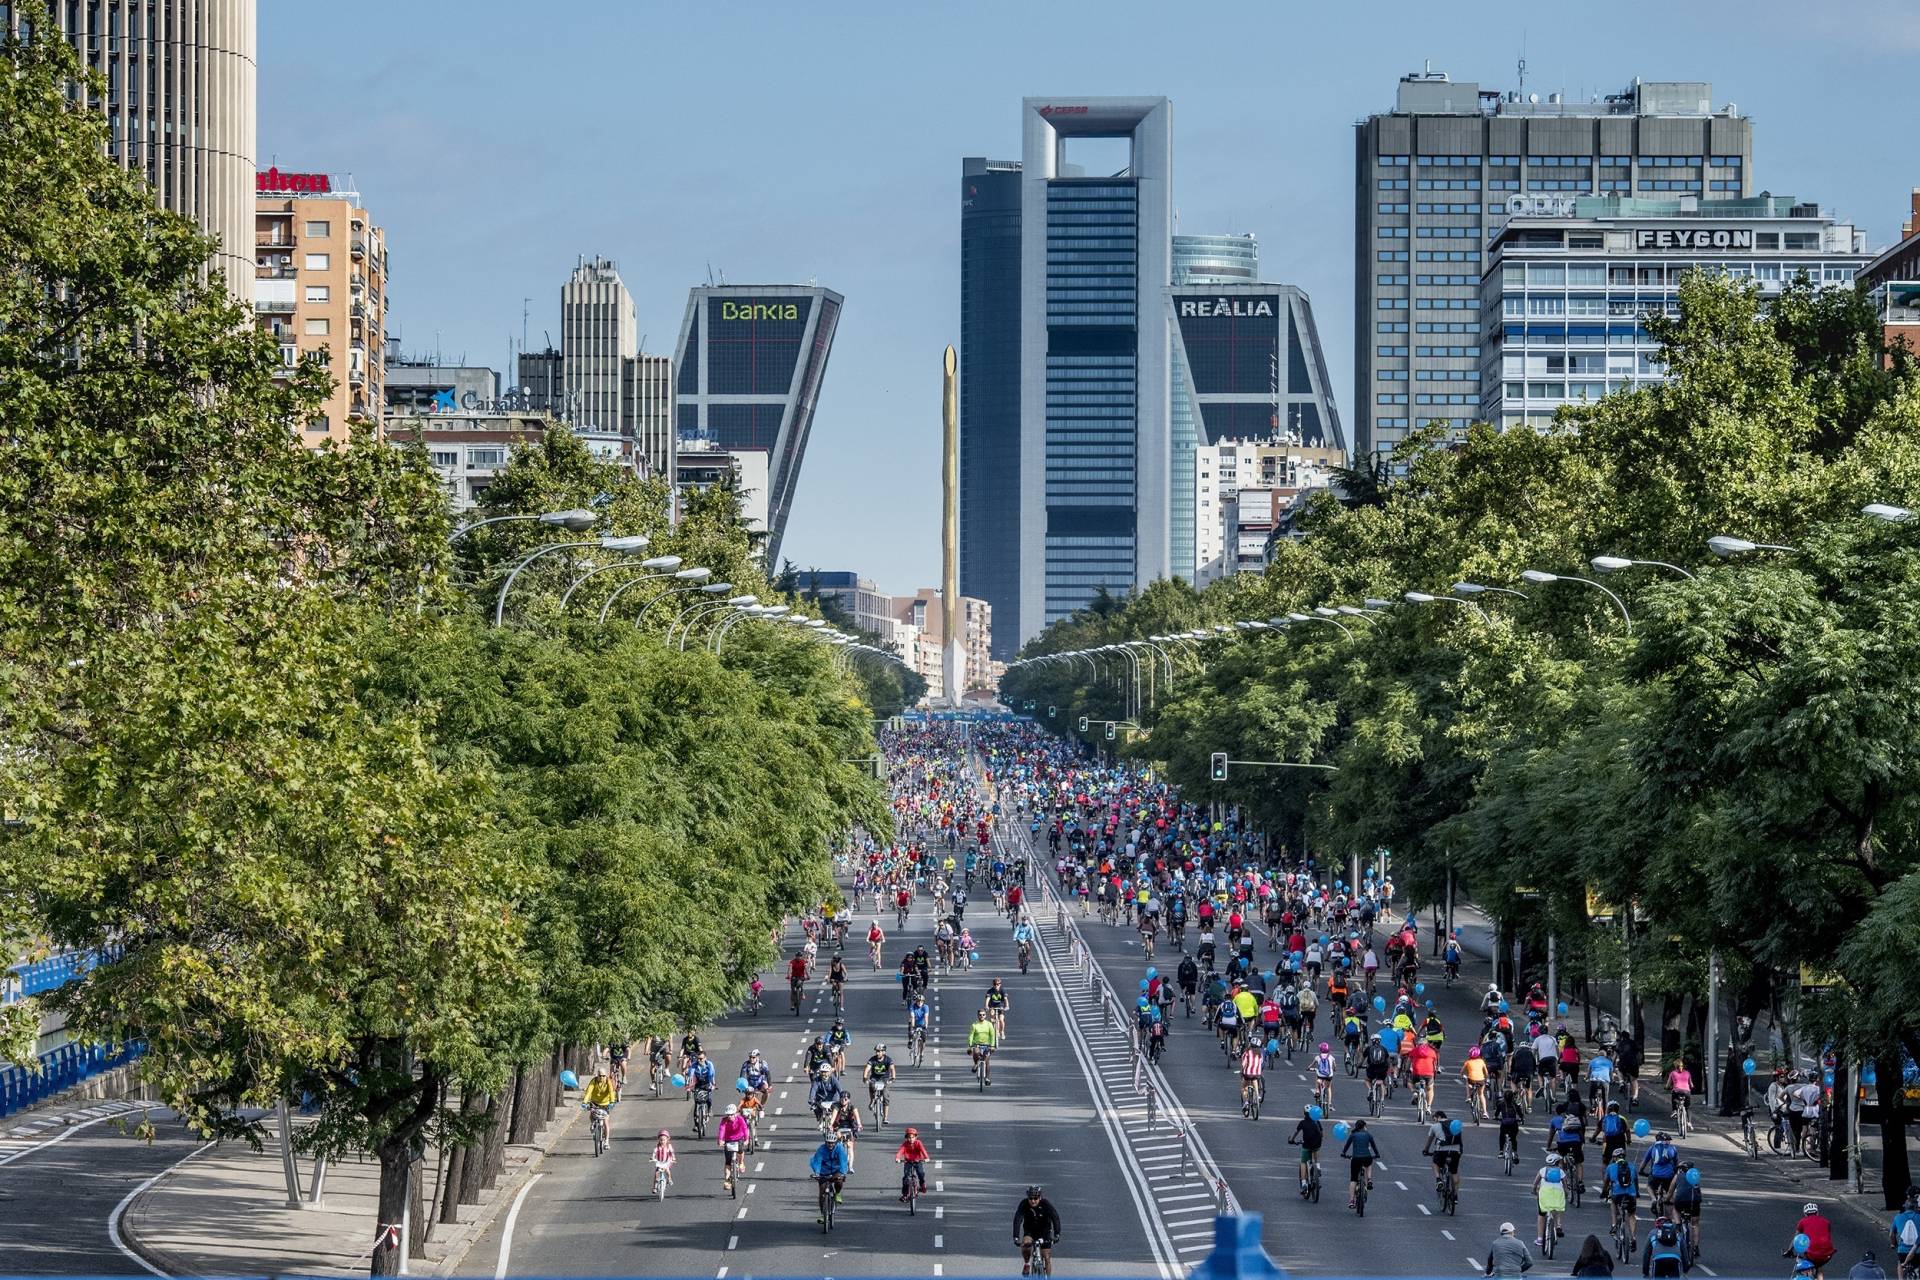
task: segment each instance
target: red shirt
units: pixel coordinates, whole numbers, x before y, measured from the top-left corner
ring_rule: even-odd
[[[790,978],[804,978],[806,973],[806,963],[803,957],[795,957],[790,963]]]
[[[924,1163],[930,1158],[926,1148],[919,1138],[915,1137],[905,1140],[897,1150],[896,1157],[903,1161]]]
[[[1810,1242],[1805,1256],[1817,1264],[1824,1264],[1836,1255],[1832,1239],[1830,1222],[1820,1215],[1809,1215],[1801,1218],[1796,1225],[1797,1233],[1805,1234]]]

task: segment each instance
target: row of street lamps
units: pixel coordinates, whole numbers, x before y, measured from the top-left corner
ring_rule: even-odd
[[[1309,612],[1293,612],[1263,620],[1243,620],[1167,634],[1020,659],[1008,665],[1008,672],[1026,666],[1085,661],[1096,680],[1100,674],[1099,659],[1108,656],[1123,656],[1130,662],[1132,673],[1130,716],[1137,716],[1142,706],[1138,657],[1135,649],[1151,649],[1165,662],[1167,689],[1173,688],[1174,668],[1168,649],[1183,643],[1194,644],[1226,636],[1280,630],[1292,625],[1318,623],[1334,626],[1350,637],[1355,634],[1341,619],[1372,622],[1376,616],[1396,606],[1394,599],[1368,597],[1362,605],[1316,606]],[[1445,595],[1409,590],[1400,599],[1414,605],[1453,604],[1468,609],[1485,622],[1489,617],[1473,598],[1484,595],[1504,595],[1527,599],[1529,593],[1516,589],[1460,580]],[[1520,573],[1521,580],[1537,586],[1565,582],[1587,586],[1604,594],[1621,615],[1627,636],[1633,635],[1633,620],[1624,599],[1596,579],[1529,568]],[[1635,567],[1660,567],[1692,581],[1697,576],[1677,563],[1597,554],[1587,561],[1597,574],[1609,574]],[[1718,534],[1705,540],[1708,548],[1716,557],[1727,558],[1759,551],[1796,552],[1797,548]],[[1872,502],[1861,509],[1861,516],[1895,524],[1911,520],[1915,513],[1908,508]],[[1150,678],[1147,699],[1150,704],[1154,695]]]

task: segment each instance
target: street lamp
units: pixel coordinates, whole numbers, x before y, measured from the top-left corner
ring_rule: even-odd
[[[1432,594],[1416,591],[1406,591],[1403,597],[1407,602],[1418,604],[1447,603],[1459,605],[1471,611],[1483,621],[1488,621],[1487,614],[1477,605],[1470,601],[1448,596],[1436,596]]]
[[[730,608],[736,609],[757,603],[757,595],[744,594],[721,601],[689,607],[687,620],[681,632],[678,648],[683,651],[695,625],[702,618],[724,612]],[[730,590],[731,584],[715,584],[727,586]],[[671,629],[668,636],[671,643]]]
[[[1469,597],[1487,593],[1505,594],[1525,599],[1526,594],[1517,590],[1496,587],[1468,581],[1461,581],[1454,584],[1451,589],[1456,596]]]
[[[1612,573],[1636,566],[1660,567],[1676,573],[1690,580],[1695,580],[1695,575],[1683,567],[1664,561],[1634,559],[1615,556],[1602,555],[1589,558],[1589,563],[1595,571],[1602,573]]]
[[[1363,606],[1370,610],[1387,611],[1394,607],[1395,601],[1384,598],[1369,597],[1363,599]]]
[[[732,582],[709,582],[679,591],[670,591],[655,599],[662,598],[666,595],[702,593],[710,597],[721,597],[733,590]],[[686,607],[675,612],[663,642],[668,647],[673,647],[673,638],[683,619],[708,606],[713,600],[692,602]],[[654,601],[649,601],[642,611],[642,617]],[[640,623],[637,616],[636,627]]]
[[[448,543],[453,542],[475,529],[503,522],[534,521],[573,532],[584,532],[597,522],[598,516],[590,510],[577,508],[536,514],[519,514],[498,516],[479,520],[454,530],[448,537]]]
[[[1797,548],[1785,545],[1761,543],[1726,535],[1716,535],[1707,540],[1708,547],[1715,555],[1725,558],[1762,549],[1787,552],[1796,552]]]
[[[1302,622],[1322,622],[1336,627],[1350,637],[1354,634],[1348,627],[1331,617],[1318,616],[1320,607],[1316,607],[1314,614],[1292,613],[1287,615],[1289,621],[1297,623]]]
[[[498,626],[502,624],[505,603],[515,579],[532,562],[546,555],[559,551],[591,547],[618,552],[636,551],[645,548],[650,541],[644,534],[624,537],[605,537],[590,541],[553,544],[539,548],[522,558],[508,574],[497,599],[493,625]]]
[[[1914,512],[1907,508],[1877,502],[1865,505],[1860,512],[1863,516],[1891,523],[1901,523],[1913,518]]]
[[[1522,571],[1521,576],[1524,580],[1538,584],[1545,584],[1562,581],[1578,583],[1592,587],[1606,595],[1619,610],[1624,620],[1627,634],[1631,636],[1633,628],[1632,619],[1623,600],[1616,594],[1595,580],[1569,575],[1561,575],[1533,569]]]
[[[600,624],[604,624],[614,604],[620,596],[630,588],[641,583],[666,578],[672,578],[680,581],[691,582],[704,580],[711,575],[712,570],[702,567],[689,567],[671,573],[648,575],[623,583],[612,592],[600,611],[597,620]]]
[[[589,570],[575,579],[562,596],[559,605],[559,610],[564,613],[573,594],[588,579],[600,573],[623,567],[639,567],[654,570],[676,570],[682,563],[681,556],[667,555],[640,560],[621,560]]]

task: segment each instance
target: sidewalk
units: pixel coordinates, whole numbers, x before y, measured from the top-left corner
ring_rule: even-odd
[[[288,1207],[278,1135],[275,1131],[257,1153],[243,1143],[224,1142],[205,1149],[173,1167],[133,1198],[120,1223],[127,1245],[165,1275],[333,1275],[366,1272],[374,1244],[379,1166],[371,1157],[328,1165],[322,1205]],[[458,1263],[501,1206],[510,1202],[532,1171],[578,1117],[578,1108],[568,1107],[549,1123],[529,1146],[507,1146],[503,1175],[477,1206],[462,1206],[460,1224],[433,1224],[432,1237],[408,1265],[412,1274],[445,1274]],[[431,1148],[421,1167],[431,1179],[438,1164]],[[299,1166],[303,1183],[311,1178],[311,1162],[303,1157]]]

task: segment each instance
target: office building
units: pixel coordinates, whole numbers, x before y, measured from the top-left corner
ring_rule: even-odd
[[[316,417],[304,425],[303,440],[312,446],[349,440],[353,424],[377,424],[385,409],[384,340],[389,261],[382,230],[374,224],[351,183],[322,174],[281,173],[276,167],[260,175],[262,189],[255,199],[254,304],[257,325],[277,337],[284,371],[289,375],[303,354],[317,351],[334,379],[334,389]]]
[[[573,419],[573,405],[566,389],[564,358],[559,348],[549,346],[543,350],[518,353],[515,393],[525,401],[529,409],[568,421]]]
[[[739,496],[741,518],[750,536],[764,544],[769,525],[768,453],[757,450],[728,451],[681,441],[676,448],[674,478],[677,520],[681,495],[689,491],[704,490],[729,478]]]
[[[635,304],[611,259],[582,259],[561,290],[562,380],[575,401],[575,422],[584,425],[619,430],[625,417],[626,363],[639,354]]]
[[[1868,295],[1881,319],[1886,343],[1889,349],[1903,342],[1915,356],[1920,356],[1920,187],[1912,191],[1911,214],[1902,226],[1901,239],[1863,268],[1858,277],[1858,287]]]
[[[1198,414],[1182,360],[1175,358],[1170,369],[1169,437],[1170,443],[1170,483],[1169,520],[1174,574],[1192,582],[1195,559],[1194,452],[1199,440]],[[1258,279],[1258,247],[1254,235],[1174,235],[1171,242],[1171,283],[1176,287],[1192,284],[1209,285],[1252,282]],[[1173,349],[1179,350],[1178,329],[1173,332]]]
[[[766,522],[765,565],[776,565],[843,300],[840,294],[814,286],[698,286],[691,291],[674,359],[678,439],[704,450],[763,454],[766,461]]]
[[[1257,563],[1250,562],[1254,530],[1264,530],[1262,538],[1281,528],[1291,503],[1307,493],[1331,486],[1334,469],[1344,464],[1344,450],[1273,440],[1241,440],[1229,438],[1197,448],[1194,504],[1197,511],[1196,561],[1191,576],[1196,587],[1232,573],[1265,566],[1263,541]],[[1242,502],[1242,493],[1255,490],[1255,496]]]
[[[671,357],[641,354],[625,362],[624,375],[622,432],[634,440],[636,456],[644,460],[647,474],[671,475],[677,439],[674,423],[674,401]]]
[[[893,617],[912,629],[911,657],[903,656],[927,682],[927,699],[932,706],[950,700],[956,704],[970,693],[994,689],[999,667],[991,653],[992,612],[989,603],[962,595],[959,600],[959,621],[963,632],[961,646],[963,690],[951,698],[945,687],[944,670],[945,635],[941,593],[933,589],[920,589],[914,596],[893,598]]]
[[[877,635],[890,635],[889,622],[892,616],[892,598],[877,589],[874,583],[850,571],[800,571],[797,588],[808,595],[833,600],[847,615],[860,630]]]
[[[149,0],[95,0],[0,2],[0,30],[11,31],[30,19],[51,20],[89,68],[106,79],[106,98],[97,103],[109,122],[108,154],[122,167],[145,177],[159,206],[184,216],[220,242],[215,265],[225,272],[230,291],[243,304],[252,299],[255,273],[250,257],[256,191],[270,190],[256,179],[256,0],[173,0],[161,6]]]
[[[1430,70],[1401,77],[1393,110],[1368,117],[1356,126],[1355,379],[1353,443],[1356,462],[1387,453],[1412,430],[1431,423],[1462,430],[1474,419],[1482,397],[1479,295],[1486,243],[1505,220],[1509,196],[1538,194],[1734,198],[1753,194],[1751,123],[1730,103],[1715,109],[1708,82],[1633,82],[1621,93],[1571,102],[1561,95],[1485,90]]]
[[[492,410],[501,399],[498,374],[490,368],[441,364],[434,360],[409,360],[390,350],[385,372],[384,411],[388,414],[419,414],[451,412],[457,410]]]
[[[1020,580],[1019,642],[1109,592],[1125,595],[1171,573],[1168,334],[1160,306],[1171,272],[1171,103],[1165,97],[1025,99],[1022,107]],[[1100,157],[1116,139],[1125,151],[1084,176],[1078,156]]]
[[[961,594],[988,601],[1001,624],[995,642],[1001,659],[1010,658],[1020,638],[1021,472],[1021,288],[1021,163],[965,157],[961,179],[961,273],[958,387],[959,439],[959,577]]]
[[[1479,318],[1485,335],[1475,405],[1478,418],[1505,426],[1546,427],[1559,407],[1664,379],[1658,347],[1639,318],[1649,312],[1678,313],[1679,284],[1690,271],[1702,269],[1757,281],[1763,301],[1801,273],[1822,286],[1852,287],[1856,274],[1869,263],[1864,232],[1836,220],[1817,205],[1787,197],[1658,199],[1615,194],[1600,196],[1521,196],[1509,198],[1506,220],[1490,241]]]

